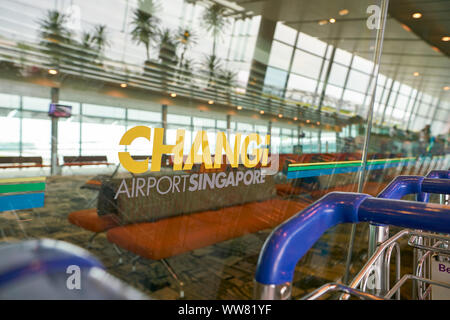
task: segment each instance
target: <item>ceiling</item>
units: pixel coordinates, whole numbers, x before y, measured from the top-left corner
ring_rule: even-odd
[[[444,92],[443,87],[450,85],[450,60],[448,56],[450,43],[441,41],[442,36],[450,36],[449,20],[450,0],[391,0],[386,27],[381,64],[381,73],[434,96],[440,96],[444,99],[450,100],[450,90]],[[268,19],[275,21],[281,21],[291,27],[341,48],[373,61],[376,30],[369,30],[366,25],[366,21],[370,14],[366,12],[369,5],[381,3],[377,0],[254,0],[235,0],[234,2],[256,15],[261,15]],[[333,24],[318,25],[320,20],[327,20],[334,17],[337,21]],[[415,12],[423,12],[423,19],[412,19],[411,14]],[[341,17],[338,12],[343,9],[347,9],[349,13]],[[419,72],[419,76],[413,76],[415,72]]]

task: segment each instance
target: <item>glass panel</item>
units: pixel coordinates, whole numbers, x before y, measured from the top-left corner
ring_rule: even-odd
[[[449,105],[447,76],[448,58],[417,35],[421,19],[408,31],[400,24],[395,1],[391,1],[381,68],[374,68],[378,30],[376,13],[383,2],[378,0],[292,1],[227,1],[155,0],[41,1],[1,0],[0,11],[0,252],[4,244],[46,238],[67,242],[84,249],[103,263],[106,272],[152,299],[216,299],[239,300],[252,298],[258,257],[268,236],[281,224],[331,192],[363,192],[376,197],[397,175],[425,175],[430,169],[448,169],[448,163],[437,164],[448,155]],[[348,280],[352,279],[368,259],[369,224],[357,224],[354,244],[350,251],[351,224],[341,224],[309,238],[318,240],[296,265],[292,283],[292,299],[297,299],[328,282],[344,282],[347,254],[351,252]],[[30,191],[31,197],[45,197],[36,207],[9,209],[1,208],[7,178],[45,178],[45,190]],[[67,269],[54,267],[64,282],[51,281],[49,294],[66,297]],[[372,98],[375,89],[374,121],[367,151],[363,149]],[[0,298],[22,288],[17,284],[5,291],[0,267]],[[51,94],[59,104],[72,106],[71,115],[63,106],[49,113]],[[370,163],[364,168],[364,184],[358,185],[363,153]],[[400,243],[401,253],[413,258],[413,251],[406,243]],[[399,165],[391,159],[411,160],[411,165]],[[29,292],[47,293],[45,285]],[[401,290],[402,297],[409,298],[410,289]],[[423,10],[437,11],[422,1]],[[429,40],[440,39],[443,35],[429,34]],[[433,18],[428,14],[425,23],[433,25]],[[176,278],[185,284],[182,294]],[[33,255],[34,266],[43,262]],[[1,265],[11,259],[1,256]],[[383,163],[373,167],[371,160]]]

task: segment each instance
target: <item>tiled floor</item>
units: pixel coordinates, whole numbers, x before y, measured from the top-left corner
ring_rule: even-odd
[[[252,295],[254,274],[259,252],[271,230],[264,230],[176,256],[167,260],[185,283],[185,297],[189,299],[250,299]],[[67,220],[67,215],[73,211],[87,208],[87,204],[96,196],[96,191],[79,188],[90,177],[85,176],[51,177],[47,178],[45,208],[0,213],[0,241],[14,241],[32,238],[51,238],[67,241],[85,248],[92,233],[72,225]],[[298,264],[294,281],[293,297],[298,298],[325,283],[340,280],[343,276],[351,225],[340,225],[327,232]],[[129,261],[134,255],[125,253],[123,264],[117,265],[118,256],[104,234],[97,237],[90,251],[102,261],[110,273],[157,299],[178,299],[178,289],[160,261],[140,261],[133,272]],[[351,272],[353,276],[361,267],[366,258],[367,236],[368,225],[359,224],[357,230]]]

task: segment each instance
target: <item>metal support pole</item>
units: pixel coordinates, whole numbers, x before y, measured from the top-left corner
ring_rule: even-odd
[[[83,114],[82,109],[83,111],[83,105],[84,104],[80,103],[80,116],[79,133],[79,156],[83,155],[82,154],[82,132]]]
[[[23,154],[23,96],[20,96],[19,105],[19,156],[22,156]]]
[[[52,116],[51,121],[51,169],[50,173],[51,175],[55,175],[59,174],[58,159],[58,118]],[[59,99],[59,88],[51,88],[51,102],[54,103],[58,103]]]
[[[321,94],[318,107],[319,119],[320,124],[321,124],[321,110],[322,108],[328,82],[332,67],[334,60],[336,50],[336,46],[333,46],[333,48],[330,59],[327,69]],[[321,153],[322,148],[322,144],[321,140],[322,130],[319,124],[318,141],[319,153]]]
[[[363,190],[366,169],[368,148],[370,140],[370,137],[373,119],[373,115],[377,85],[378,75],[381,58],[386,20],[389,2],[389,0],[382,0],[381,7],[380,27],[377,31],[375,51],[374,67],[372,71],[375,81],[371,97],[367,119],[367,125],[364,144],[362,152],[362,161],[361,168],[359,172],[358,183],[358,191],[360,194]],[[343,281],[346,285],[348,282],[349,274],[355,235],[356,231],[356,224],[352,224],[348,253],[346,263],[346,267]]]
[[[418,105],[418,101],[421,100],[422,96],[422,92],[418,89],[416,94],[414,102],[412,107],[411,110],[407,124],[407,128],[405,129],[409,130],[413,114],[414,114],[417,108],[415,107]]]
[[[380,125],[383,126],[383,123],[385,119],[385,116],[388,105],[391,95],[395,81],[396,76],[392,79],[392,81],[385,104],[383,111],[383,112]]]
[[[339,114],[342,107],[343,102],[344,98],[344,95],[348,82],[351,69],[355,55],[356,54],[352,54],[352,56],[347,69],[346,77],[344,81],[343,88],[339,101],[337,108],[337,113]]]
[[[168,110],[167,109],[167,105],[163,104],[162,107],[162,126],[164,130],[163,140],[163,144],[166,144],[167,128],[167,114]]]
[[[230,130],[231,128],[231,115],[227,115],[226,118],[226,122],[227,130]]]

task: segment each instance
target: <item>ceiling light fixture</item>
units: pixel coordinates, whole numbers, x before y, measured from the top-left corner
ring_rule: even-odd
[[[417,77],[418,76],[420,75],[419,72],[414,72],[413,75]]]
[[[49,69],[48,72],[49,74],[54,75],[58,74],[58,70],[54,69]]]
[[[125,88],[128,86],[126,83],[122,83],[121,82],[120,87]]]
[[[299,119],[296,117],[294,117],[293,120],[296,121]]]
[[[317,23],[320,25],[325,25],[329,22],[326,20],[321,20]]]
[[[339,11],[339,15],[343,16],[348,14],[349,12],[349,10],[345,9],[343,9]]]
[[[329,22],[333,24],[337,21],[333,18],[330,18],[329,21]]]
[[[238,110],[242,110],[242,106],[237,106],[237,108]]]
[[[213,100],[209,100],[208,103],[209,104],[211,105],[215,103],[214,102]]]
[[[260,114],[263,114],[266,113],[262,110],[260,110]]]
[[[173,98],[177,97],[177,94],[176,93],[172,93],[169,95]]]
[[[450,36],[445,36],[441,38],[442,41],[446,42],[450,41]]]
[[[278,114],[278,117],[281,118],[284,116],[282,114]]]
[[[412,14],[412,18],[416,19],[420,19],[422,16],[423,15],[419,12],[414,13]]]
[[[308,120],[306,120],[307,123],[311,123],[310,122],[309,118]]]
[[[445,86],[444,85],[443,90],[447,91],[450,90],[450,87],[449,86]]]

